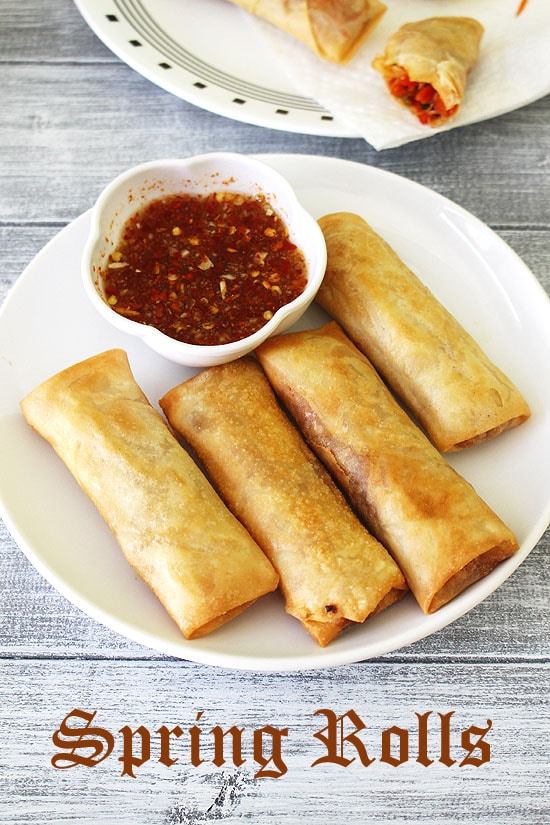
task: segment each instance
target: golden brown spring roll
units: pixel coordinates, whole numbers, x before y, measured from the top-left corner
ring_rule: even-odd
[[[449,452],[472,446],[520,424],[530,416],[528,404],[513,383],[487,356],[476,342],[379,235],[359,215],[343,212],[324,216],[319,221],[327,246],[328,260],[326,273],[316,299],[343,328],[414,415],[439,450]]]
[[[457,114],[464,99],[467,79],[469,73],[477,61],[484,29],[477,20],[465,17],[434,17],[427,19],[405,24],[389,38],[383,55],[378,55],[373,62],[373,67],[382,74],[392,95],[415,115],[421,123],[436,127],[442,125]]]
[[[224,365],[211,367],[168,392],[159,403],[172,426],[192,446],[221,496],[269,557],[279,574],[287,612],[298,619],[319,645],[325,646],[349,624],[361,622],[404,595],[406,586],[403,576],[389,554],[368,532],[354,514],[329,475],[282,411],[260,366],[254,358],[247,357]]]
[[[297,423],[307,441],[343,488],[371,531],[394,556],[422,610],[431,614],[516,551],[518,544],[512,532],[481,499],[469,483],[450,466],[400,407],[365,356],[358,350],[334,321],[319,329],[277,336],[262,344],[256,351],[271,383]]]
[[[160,414],[152,408],[133,377],[125,351],[114,349],[98,355],[63,370],[37,387],[20,403],[28,423],[50,443],[98,509],[115,536],[128,562],[157,596],[186,638],[193,639],[206,634],[240,613],[257,598],[277,588],[278,575],[256,543],[225,506],[201,471],[180,445]]]
[[[345,63],[354,55],[365,38],[386,11],[386,6],[378,0],[343,0],[336,2],[329,0],[231,0],[234,4],[263,19],[307,45],[311,50],[326,60],[338,63]]]

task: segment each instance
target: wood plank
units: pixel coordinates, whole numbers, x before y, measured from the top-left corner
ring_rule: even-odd
[[[0,821],[21,823],[78,821],[82,825],[156,822],[192,825],[211,821],[276,823],[325,822],[376,823],[380,822],[542,824],[549,809],[543,699],[549,687],[548,670],[540,667],[383,664],[341,668],[304,675],[271,676],[220,671],[180,663],[16,662],[6,664],[0,687],[0,719],[10,743],[2,761],[3,791],[0,801]],[[54,754],[70,755],[69,749],[54,745],[51,736],[74,709],[96,715],[91,723],[114,736],[113,752],[97,766],[57,769],[49,762]],[[282,737],[278,778],[261,777],[262,763],[253,754],[254,731],[268,726],[289,732]],[[461,732],[473,726],[485,729],[491,719],[484,764],[459,765],[467,754],[461,744]],[[346,737],[362,722],[366,727],[356,734],[372,764],[363,764],[360,751],[349,738],[331,754],[318,733],[342,716]],[[141,726],[151,734],[150,759],[132,767],[121,730],[135,731]],[[224,742],[224,764],[214,765],[213,727],[227,731],[232,725],[241,728],[243,765],[239,765],[229,737]],[[409,749],[400,766],[383,761],[382,738],[387,736],[393,744],[389,756],[399,759],[398,733],[382,733],[395,726],[408,731]],[[170,757],[179,760],[171,765],[160,763],[159,727],[181,727],[181,736],[172,738]],[[427,753],[433,764],[418,763],[418,718],[429,712]],[[456,764],[444,764],[438,714],[450,714],[449,754]],[[190,728],[201,727],[199,742],[202,765],[192,764]],[[133,733],[134,757],[140,757],[140,734]],[[273,739],[265,733],[264,756],[270,756]],[[76,736],[68,736],[67,744],[76,745]],[[79,727],[75,715],[66,724]],[[338,754],[350,765],[336,764]],[[329,761],[313,765],[325,756]]]
[[[60,0],[48,7],[46,15],[41,0],[17,0],[17,3],[0,5],[0,53],[3,62],[52,62],[117,62],[118,58],[105,46],[86,24],[72,0]]]
[[[493,120],[446,133],[404,148],[377,153],[362,140],[301,136],[294,140],[286,133],[233,122],[200,109],[161,90],[123,64],[61,65],[7,64],[3,72],[3,115],[0,127],[4,165],[0,183],[4,222],[37,221],[68,222],[89,207],[109,180],[129,166],[168,154],[184,156],[203,151],[224,149],[245,152],[296,152],[344,157],[401,174],[449,197],[490,225],[508,229],[549,227],[550,206],[540,202],[541,178],[550,149],[550,96],[526,108]],[[533,145],[533,132],[537,134],[537,145]]]

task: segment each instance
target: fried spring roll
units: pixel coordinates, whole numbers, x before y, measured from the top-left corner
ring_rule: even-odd
[[[477,20],[465,17],[434,17],[427,19],[405,24],[389,38],[383,55],[378,55],[373,62],[373,67],[382,74],[392,95],[415,115],[421,123],[436,127],[442,125],[457,114],[464,99],[467,79],[469,73],[477,61],[484,29]]]
[[[319,329],[277,336],[263,343],[256,351],[271,383],[297,423],[307,441],[340,484],[371,531],[394,556],[424,613],[434,612],[517,550],[518,544],[512,532],[476,493],[472,486],[451,467],[400,407],[365,356],[356,348],[334,321]]]
[[[156,595],[188,640],[202,636],[228,621],[261,596],[277,588],[278,576],[269,561],[241,524],[232,515],[189,455],[185,452],[161,416],[152,407],[133,378],[125,351],[110,350],[63,370],[36,388],[20,403],[27,422],[50,443],[98,509],[115,536],[128,562]]]
[[[320,646],[325,646],[350,624],[362,622],[406,593],[406,585],[403,576],[389,554],[368,532],[353,513],[328,473],[311,451],[281,409],[261,368],[255,359],[248,357],[228,364],[212,367],[169,391],[159,403],[173,426],[193,448],[222,497],[269,557],[279,574],[287,612],[298,619]]]
[[[386,11],[386,6],[378,0],[341,0],[335,3],[331,0],[230,0],[235,4],[258,17],[263,19],[302,42],[323,59],[338,63],[345,63],[354,55],[365,38]]]
[[[379,235],[358,215],[342,212],[324,216],[319,221],[327,246],[328,260],[326,273],[316,299],[343,328],[414,415],[439,450],[449,452],[473,446],[523,422],[530,416],[529,406],[514,384],[487,356],[476,342]]]

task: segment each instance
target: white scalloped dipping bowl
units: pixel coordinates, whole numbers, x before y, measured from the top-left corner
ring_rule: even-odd
[[[259,160],[241,154],[219,152],[182,159],[163,159],[142,164],[123,173],[108,185],[99,197],[92,211],[90,234],[82,258],[82,277],[86,293],[95,308],[108,322],[129,335],[137,336],[155,352],[176,363],[192,367],[205,367],[233,360],[252,351],[267,338],[285,331],[297,321],[313,301],[322,281],[326,265],[326,247],[322,233],[315,219],[302,207],[289,183],[276,171]],[[307,264],[307,284],[301,295],[279,309],[265,325],[253,334],[238,341],[217,345],[201,345],[185,343],[172,338],[153,327],[136,322],[119,314],[106,303],[102,274],[109,256],[116,248],[120,233],[129,218],[150,201],[171,195],[184,193],[205,195],[220,190],[264,197],[276,210],[288,228],[290,240],[301,249]]]

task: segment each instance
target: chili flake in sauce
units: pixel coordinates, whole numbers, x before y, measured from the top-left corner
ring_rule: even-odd
[[[303,292],[307,282],[304,254],[290,241],[286,224],[265,198],[221,191],[206,195],[180,194],[158,199],[145,206],[127,221],[116,250],[110,255],[103,277],[107,303],[118,313],[140,323],[153,326],[175,339],[197,345],[218,345],[242,339],[262,327],[278,310]]]

